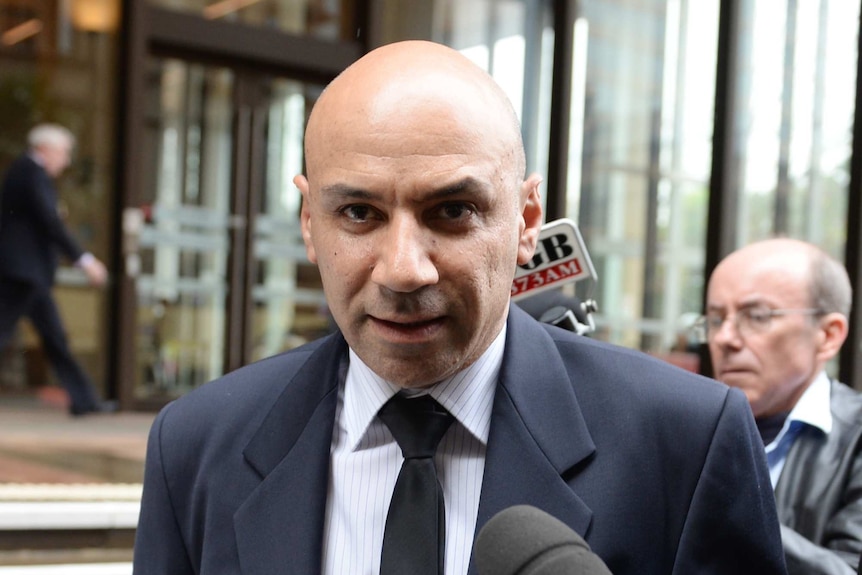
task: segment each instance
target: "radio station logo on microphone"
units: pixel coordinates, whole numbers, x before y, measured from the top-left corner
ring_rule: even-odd
[[[560,219],[547,223],[543,226],[538,239],[536,251],[532,260],[527,264],[518,267],[511,289],[512,298],[517,299],[568,283],[588,278],[595,278],[596,274],[577,226],[570,219]]]

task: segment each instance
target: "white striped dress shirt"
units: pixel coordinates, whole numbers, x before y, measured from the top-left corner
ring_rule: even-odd
[[[377,575],[379,571],[386,515],[403,458],[400,449],[385,424],[376,416],[379,409],[402,388],[381,379],[350,350],[349,365],[344,384],[340,386],[331,451],[331,464],[324,532],[323,571],[324,575]],[[454,416],[455,420],[442,439],[434,458],[444,495],[446,515],[445,575],[461,575],[468,571],[477,516],[494,393],[503,356],[506,326],[480,358],[468,368],[428,389],[429,393]]]

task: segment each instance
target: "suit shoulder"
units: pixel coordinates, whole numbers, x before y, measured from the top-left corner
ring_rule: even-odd
[[[862,393],[854,389],[843,383],[833,380],[831,384],[831,396],[830,403],[833,416],[836,420],[846,425],[856,427],[862,429]]]
[[[572,334],[551,333],[568,374],[579,402],[600,412],[612,409],[618,417],[677,419],[681,422],[695,419],[714,420],[728,408],[728,401],[733,405],[732,410],[746,412],[747,403],[741,393],[720,382],[678,367],[640,351]]]
[[[568,361],[575,361],[607,374],[616,375],[623,381],[631,381],[641,384],[647,383],[678,382],[684,385],[692,385],[699,389],[704,388],[719,391],[725,390],[726,386],[715,380],[687,370],[638,350],[565,332],[552,334],[562,357]]]
[[[22,155],[15,159],[7,168],[3,178],[3,191],[14,191],[24,183],[29,180],[33,180],[38,174],[40,168],[28,155]]]

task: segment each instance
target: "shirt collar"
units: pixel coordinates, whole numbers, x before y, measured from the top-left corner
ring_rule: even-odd
[[[833,420],[830,405],[830,396],[831,384],[826,372],[822,371],[808,387],[789,414],[787,418],[788,422],[797,421],[818,428],[826,434],[830,434],[833,424]]]
[[[501,331],[488,348],[476,361],[465,369],[442,381],[418,393],[428,393],[453,415],[455,419],[483,444],[487,445],[494,392],[502,363],[507,325]],[[348,373],[345,380],[343,408],[345,430],[347,434],[347,444],[356,449],[380,408],[393,396],[401,390],[399,386],[383,379],[374,372],[350,348]]]

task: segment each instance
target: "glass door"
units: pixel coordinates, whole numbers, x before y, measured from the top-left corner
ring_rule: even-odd
[[[321,88],[290,80],[274,79],[264,83],[264,114],[266,151],[259,188],[263,191],[255,208],[252,238],[253,277],[249,359],[256,360],[302,344],[328,332],[331,324],[325,302],[317,268],[307,260],[299,226],[300,194],[291,181],[303,168],[302,132],[296,127],[304,127],[310,100],[315,100]]]
[[[135,302],[133,360],[135,379],[131,392],[132,404],[159,404],[179,396],[240,365],[300,345],[328,328],[317,269],[307,261],[299,229],[300,196],[291,178],[302,169],[302,137],[308,109],[321,88],[288,79],[266,77],[245,71],[167,58],[150,58],[148,81],[145,151],[141,201],[128,207],[124,215],[126,274],[133,278]]]

